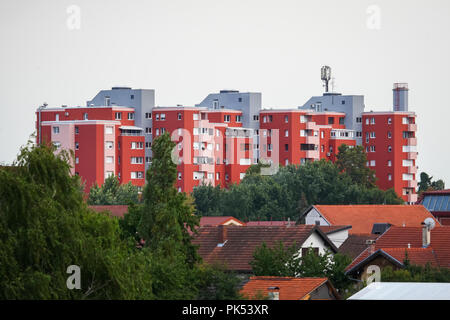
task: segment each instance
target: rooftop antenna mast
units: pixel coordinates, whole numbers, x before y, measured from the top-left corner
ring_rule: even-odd
[[[331,78],[331,68],[328,66],[322,66],[321,71],[321,79],[324,83],[325,91],[327,94],[329,91],[329,82]]]

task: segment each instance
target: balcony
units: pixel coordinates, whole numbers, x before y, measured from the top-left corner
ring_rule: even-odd
[[[418,166],[409,166],[407,172],[410,174],[416,174],[418,170],[417,167]]]
[[[417,131],[417,125],[415,124],[408,124],[408,129],[406,130],[413,132]]]
[[[319,150],[307,150],[306,153],[306,158],[311,159],[318,159],[320,158],[320,154]]]
[[[313,130],[317,129],[316,127],[316,123],[314,122],[309,121],[307,122],[306,123],[306,129],[309,130]]]
[[[418,180],[411,180],[407,181],[408,185],[407,183],[408,188],[412,188],[416,189],[418,184],[417,181]]]
[[[417,138],[407,138],[407,145],[410,146],[417,146]]]
[[[412,203],[413,203],[417,202],[418,196],[417,194],[408,194],[407,197],[407,202]]]
[[[319,137],[320,136],[316,136],[310,135],[312,136],[306,136],[306,144],[310,144],[319,145],[320,140]]]
[[[413,160],[417,159],[417,154],[419,153],[415,152],[408,152],[407,155],[407,159],[409,160]]]

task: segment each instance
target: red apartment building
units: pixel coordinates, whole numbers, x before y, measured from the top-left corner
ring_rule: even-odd
[[[363,113],[362,119],[363,123],[363,145],[367,154],[368,161],[367,165],[376,171],[377,181],[377,185],[384,190],[394,188],[397,194],[404,199],[404,201],[411,204],[417,202],[417,195],[415,191],[417,187],[417,181],[416,177],[417,171],[416,161],[417,157],[417,141],[415,133],[417,129],[415,113],[406,111],[393,111],[389,112],[369,112]]]
[[[313,161],[323,159],[335,161],[338,148],[341,144],[346,144],[350,146],[355,146],[356,142],[353,130],[346,130],[344,123],[345,113],[337,112],[312,112],[303,110],[295,109],[276,110],[271,109],[260,111],[260,146],[261,158],[267,157],[274,161],[278,161],[279,165],[298,164],[302,164],[308,161]],[[279,138],[279,146],[276,145]]]
[[[176,106],[178,107],[155,107],[152,112],[153,124],[153,135],[155,139],[165,132],[170,132],[173,141],[177,143],[178,169],[178,174],[176,186],[179,192],[192,192],[194,187],[203,184],[227,186],[232,183],[238,183],[244,176],[247,169],[252,163],[253,154],[252,147],[252,129],[242,128],[242,111],[224,109],[214,110],[205,108]]]
[[[95,183],[101,185],[108,176],[113,175],[117,176],[121,184],[130,182],[140,188],[145,184],[144,173],[145,169],[144,160],[144,138],[141,128],[134,126],[134,108],[111,106],[107,107],[79,107],[41,108],[36,111],[37,142],[52,142],[58,149],[74,150],[75,157],[72,161],[72,174],[80,175],[85,185],[85,191],[89,192],[90,187]]]

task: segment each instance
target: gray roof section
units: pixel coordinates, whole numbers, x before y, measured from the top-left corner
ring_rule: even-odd
[[[374,282],[364,288],[352,296],[347,299],[350,300],[450,300],[450,283],[427,283],[419,282],[415,283],[407,282]]]

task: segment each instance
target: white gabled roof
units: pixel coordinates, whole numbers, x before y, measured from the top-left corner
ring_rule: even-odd
[[[347,299],[350,300],[450,300],[450,283],[433,283],[415,282],[417,283],[409,282],[374,282],[364,288],[352,296]]]

